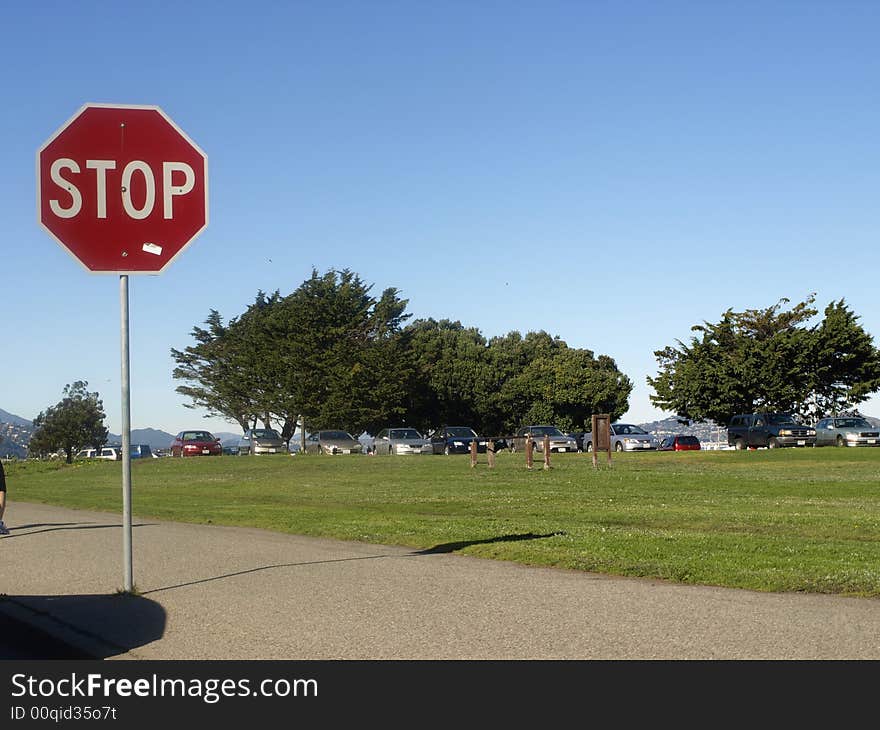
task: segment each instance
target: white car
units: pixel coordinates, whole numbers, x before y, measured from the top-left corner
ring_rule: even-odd
[[[430,440],[425,438],[414,428],[401,427],[381,430],[375,437],[373,445],[373,453],[377,455],[386,454],[390,455],[421,454],[431,454],[432,450]]]
[[[121,450],[115,447],[104,447],[99,451],[93,448],[80,450],[76,455],[76,458],[82,458],[91,459],[95,458],[109,460],[121,460]]]

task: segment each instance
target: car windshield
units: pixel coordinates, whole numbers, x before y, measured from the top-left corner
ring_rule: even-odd
[[[768,423],[774,425],[797,424],[797,422],[792,415],[783,413],[775,413],[768,416]]]
[[[632,434],[647,435],[649,434],[638,426],[629,424],[618,424],[614,426],[614,432],[617,434]]]
[[[564,436],[558,428],[550,426],[534,426],[529,428],[529,432],[533,435]]]
[[[280,439],[279,434],[275,430],[271,429],[257,429],[252,432],[253,437],[257,438],[274,439]]]
[[[470,428],[466,427],[448,427],[446,430],[448,435],[454,437],[472,437],[476,435],[474,431]]]
[[[209,432],[201,431],[196,431],[192,432],[185,432],[182,437],[182,441],[213,441],[214,437]]]
[[[320,433],[320,438],[328,440],[353,440],[352,436],[346,432],[340,431],[325,431]]]
[[[856,418],[845,418],[835,420],[835,426],[838,428],[872,428],[869,422],[864,419]]]
[[[421,439],[420,434],[414,429],[392,429],[390,432],[390,438],[395,439]]]

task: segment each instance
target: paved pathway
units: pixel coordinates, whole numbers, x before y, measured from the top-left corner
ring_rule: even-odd
[[[117,595],[123,583],[122,539],[119,515],[12,502],[7,514],[11,535],[1,539],[0,611],[100,657],[119,659],[880,659],[880,601],[802,594],[772,594],[606,577],[574,571],[528,567],[452,554],[423,554],[404,548],[292,536],[255,529],[189,525],[135,518],[133,534],[134,577],[140,596]]]

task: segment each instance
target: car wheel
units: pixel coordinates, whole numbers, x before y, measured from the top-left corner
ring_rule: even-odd
[[[779,443],[775,437],[771,437],[768,442],[768,448],[770,449],[774,449],[779,447]]]
[[[585,450],[588,453],[592,453],[593,450],[593,446],[591,442],[587,442]]]
[[[743,439],[735,439],[734,444],[734,449],[737,450],[743,450],[745,449],[745,445]]]
[[[622,442],[618,441],[615,445],[615,451],[619,453],[624,451],[624,448]]]
[[[448,456],[451,453],[448,445],[447,444],[444,448],[444,455]]]
[[[845,445],[845,441],[843,437],[841,436],[837,436],[836,443],[837,447],[844,447]]]

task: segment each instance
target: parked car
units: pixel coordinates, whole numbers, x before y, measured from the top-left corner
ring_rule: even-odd
[[[386,454],[395,455],[432,453],[430,440],[425,438],[415,428],[400,427],[383,429],[376,434],[373,443],[373,453],[380,455]]]
[[[531,425],[520,428],[512,440],[510,447],[511,451],[525,451],[527,440],[531,440],[536,450],[541,451],[543,447],[544,435],[549,437],[550,452],[562,453],[578,451],[577,442],[574,436],[564,434],[557,427],[546,425]]]
[[[116,461],[122,458],[120,449],[117,447],[103,447],[99,450],[92,448],[80,450],[77,454],[75,458],[79,458],[112,460]]]
[[[152,451],[150,445],[144,444],[130,444],[130,455],[131,459],[142,458],[156,458]]]
[[[727,428],[728,444],[739,450],[750,448],[765,447],[769,448],[814,446],[816,442],[816,429],[798,422],[792,414],[777,412],[760,412],[762,413],[739,414],[732,417]]]
[[[487,440],[480,438],[472,428],[464,426],[444,426],[437,429],[429,435],[432,454],[440,454],[469,453],[471,442],[476,440],[478,453],[485,453],[487,449]]]
[[[328,454],[332,455],[343,454],[358,454],[363,453],[363,445],[348,432],[337,430],[328,430],[311,433],[306,440],[306,454]]]
[[[584,432],[575,432],[566,434],[575,440],[578,452],[583,451],[584,448],[583,443]]]
[[[279,433],[273,429],[261,428],[263,429],[252,429],[245,431],[240,440],[238,446],[238,455],[245,455],[276,454],[285,452],[285,444]]]
[[[175,437],[170,446],[170,455],[174,457],[195,456],[222,456],[222,448],[220,440],[207,431],[201,430],[188,430],[179,432]]]
[[[659,445],[659,439],[637,425],[622,423],[614,423],[609,425],[610,435],[610,447],[617,452],[625,452],[652,450],[656,450]],[[591,432],[586,432],[583,438],[585,451],[593,452],[593,437]]]
[[[830,417],[818,421],[815,427],[816,435],[816,446],[880,446],[880,430],[862,417]]]
[[[671,435],[663,438],[658,447],[658,451],[680,451],[701,450],[701,443],[697,436],[690,435]]]

